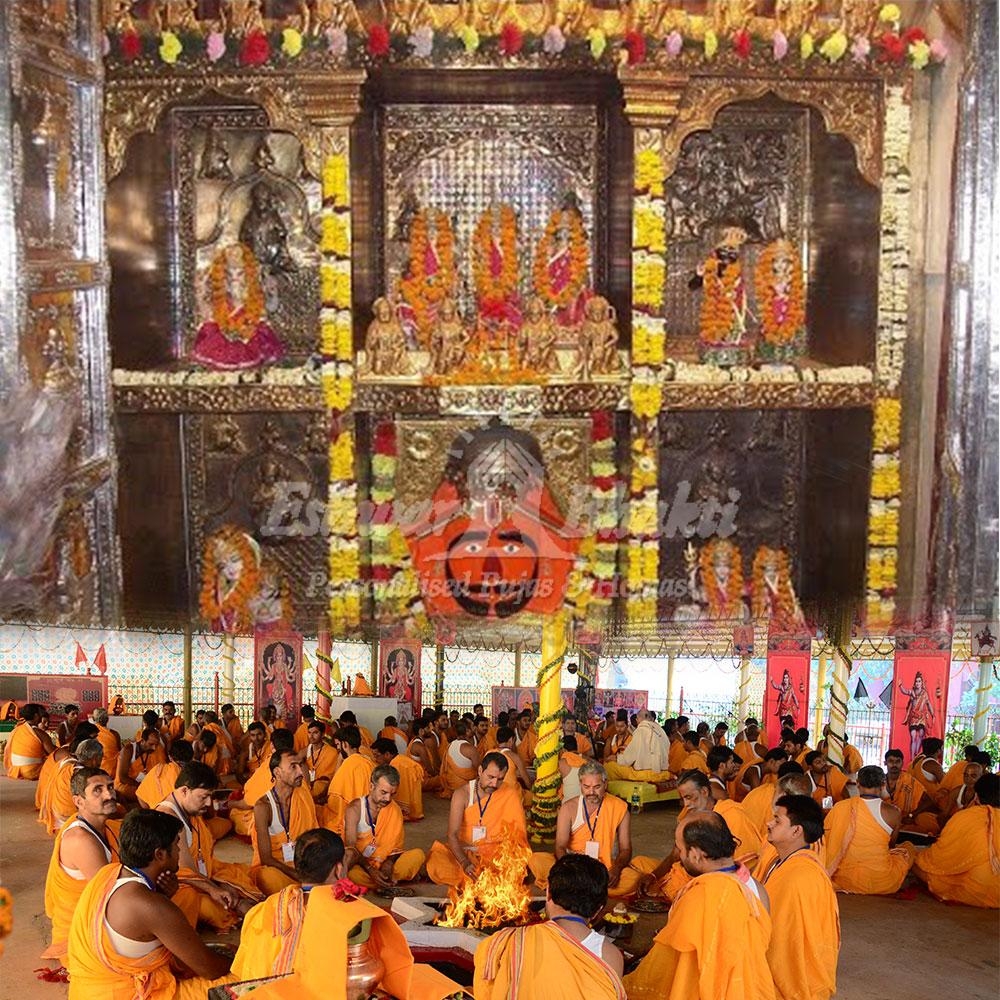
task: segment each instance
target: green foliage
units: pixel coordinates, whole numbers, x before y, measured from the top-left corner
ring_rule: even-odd
[[[974,744],[973,731],[971,727],[960,727],[954,724],[945,735],[945,746],[944,761],[946,768],[959,759],[965,746]],[[977,744],[981,751],[989,754],[995,767],[1000,760],[1000,736],[996,733],[989,733],[985,738]]]

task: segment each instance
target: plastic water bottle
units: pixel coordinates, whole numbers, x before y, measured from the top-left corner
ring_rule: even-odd
[[[630,806],[631,812],[636,814],[641,811],[641,803],[639,787],[634,784],[632,788]]]

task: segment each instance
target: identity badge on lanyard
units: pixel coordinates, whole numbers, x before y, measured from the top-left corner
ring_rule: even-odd
[[[591,823],[585,800],[583,804],[585,819],[591,838],[585,843],[585,855],[590,858],[599,859],[600,849],[600,843],[596,839],[596,828],[601,808],[603,804],[603,799],[595,814],[593,823]]]
[[[286,841],[281,844],[282,858],[283,862],[290,864],[294,863],[294,856],[295,842],[291,840],[289,832],[290,826],[290,812],[289,819],[286,823],[280,801],[276,795],[275,800],[279,814],[279,819],[284,830]],[[291,813],[291,801],[289,807]]]
[[[364,803],[367,816],[368,824],[372,837],[371,843],[364,848],[362,852],[363,856],[367,858],[371,857],[375,854],[377,847],[375,839],[375,824],[373,821],[368,800],[365,796]]]
[[[487,828],[483,823],[483,819],[492,797],[493,792],[487,797],[485,805],[481,804],[479,793],[477,787],[476,794],[476,802],[479,812],[480,824],[472,827],[472,843],[474,844],[487,840]]]

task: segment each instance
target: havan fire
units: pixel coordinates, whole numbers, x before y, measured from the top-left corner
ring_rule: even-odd
[[[466,880],[461,893],[454,887],[450,887],[448,902],[441,917],[435,921],[438,926],[471,928],[479,930],[494,930],[502,926],[532,922],[536,917],[530,906],[530,895],[524,884],[527,861],[532,852],[512,837],[504,836],[496,852],[487,864],[481,868],[476,878]]]

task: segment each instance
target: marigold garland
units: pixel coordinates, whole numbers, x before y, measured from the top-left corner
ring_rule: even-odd
[[[760,319],[760,331],[764,340],[771,344],[786,344],[793,340],[803,328],[805,323],[805,311],[803,277],[800,259],[791,243],[783,239],[772,241],[760,254],[754,274],[756,297]],[[787,259],[792,267],[789,277],[788,302],[783,319],[776,319],[774,305],[777,297],[773,285],[776,263],[782,258]]]
[[[433,309],[446,297],[454,297],[457,278],[455,259],[455,241],[450,219],[444,211],[424,208],[418,212],[411,225],[407,273],[399,283],[400,294],[413,311],[419,333],[423,336],[429,335]],[[426,257],[431,244],[431,226],[434,230],[433,247],[438,263],[438,270],[434,275],[427,274]]]
[[[236,337],[246,342],[252,338],[265,313],[264,292],[260,281],[259,266],[250,247],[240,243],[218,252],[212,260],[209,273],[209,282],[213,320],[227,337]],[[228,274],[230,255],[238,250],[245,283],[245,296],[242,303],[235,303],[230,294],[230,286]]]
[[[551,213],[543,235],[536,248],[533,270],[534,291],[551,307],[561,309],[573,302],[585,287],[589,266],[589,250],[582,219],[579,212],[572,209],[556,209]],[[558,291],[553,288],[549,268],[554,252],[557,234],[564,228],[568,230],[569,250],[569,279],[564,287]]]
[[[517,222],[515,212],[511,206],[505,203],[497,207],[492,205],[482,213],[477,223],[473,236],[473,274],[476,293],[480,305],[501,304],[511,299],[517,291],[518,271],[517,248]],[[500,273],[496,275],[492,274],[491,260],[494,242],[494,232],[499,227],[498,242],[501,259]]]
[[[742,568],[742,557],[739,549],[726,539],[712,539],[701,547],[698,558],[701,579],[708,606],[710,619],[717,620],[733,616],[734,609],[739,609],[744,587]],[[728,551],[730,558],[730,573],[724,597],[724,604],[720,602],[720,593],[714,566],[715,553],[722,550]]]
[[[258,555],[245,531],[231,525],[225,525],[206,540],[202,556],[202,580],[199,599],[199,609],[204,621],[211,622],[224,618],[229,619],[228,631],[249,631],[253,625],[249,604],[256,594],[260,583],[260,571]],[[218,569],[215,564],[214,550],[219,546],[234,549],[242,565],[241,575],[232,590],[225,597],[219,593],[220,582]]]
[[[742,267],[739,261],[728,263],[721,275],[718,258],[713,254],[705,263],[703,278],[703,294],[701,306],[699,331],[701,340],[708,344],[717,344],[725,342],[731,338],[735,320],[733,305],[736,289],[742,277]]]

